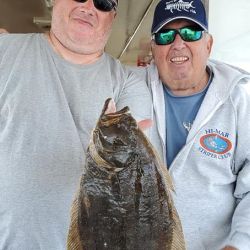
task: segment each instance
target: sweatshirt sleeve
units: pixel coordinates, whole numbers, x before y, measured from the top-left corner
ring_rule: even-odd
[[[235,171],[237,174],[237,179],[235,188],[234,195],[238,201],[238,203],[232,218],[232,225],[228,245],[231,245],[241,250],[248,250],[250,245],[250,131],[249,133],[250,125],[250,81],[246,84],[242,84],[238,87],[239,91],[235,97],[233,101],[235,101],[235,109],[238,129],[237,134],[237,146],[235,154]]]

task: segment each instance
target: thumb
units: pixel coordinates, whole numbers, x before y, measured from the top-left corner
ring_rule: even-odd
[[[142,120],[138,122],[138,126],[141,130],[145,130],[153,126],[153,121],[150,119],[144,119],[146,120]]]
[[[113,99],[111,99],[108,104],[107,108],[105,112],[105,114],[114,113],[116,112],[116,107],[115,103]]]
[[[3,33],[8,33],[6,29],[0,28],[0,34]]]

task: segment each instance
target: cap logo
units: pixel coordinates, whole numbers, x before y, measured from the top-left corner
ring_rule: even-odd
[[[193,1],[189,2],[185,2],[182,0],[173,0],[169,2],[166,2],[166,5],[165,10],[170,10],[171,13],[173,13],[173,10],[182,11],[182,10],[188,12],[192,12],[196,13],[194,9],[196,8],[193,6],[192,5]]]

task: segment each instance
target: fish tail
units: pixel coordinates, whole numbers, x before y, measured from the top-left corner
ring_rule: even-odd
[[[67,250],[83,250],[81,243],[78,227],[78,199],[76,198],[73,203],[71,209],[71,221],[68,234],[67,243]]]

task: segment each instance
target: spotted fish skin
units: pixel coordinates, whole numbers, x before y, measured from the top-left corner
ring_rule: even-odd
[[[185,250],[184,238],[180,221],[171,197],[172,182],[166,168],[160,161],[152,146],[138,127],[136,121],[131,115],[128,106],[116,113],[104,114],[110,100],[107,100],[95,129],[87,152],[85,170],[81,178],[79,190],[72,206],[71,217],[67,246],[67,250],[143,250],[147,249],[154,250]]]

